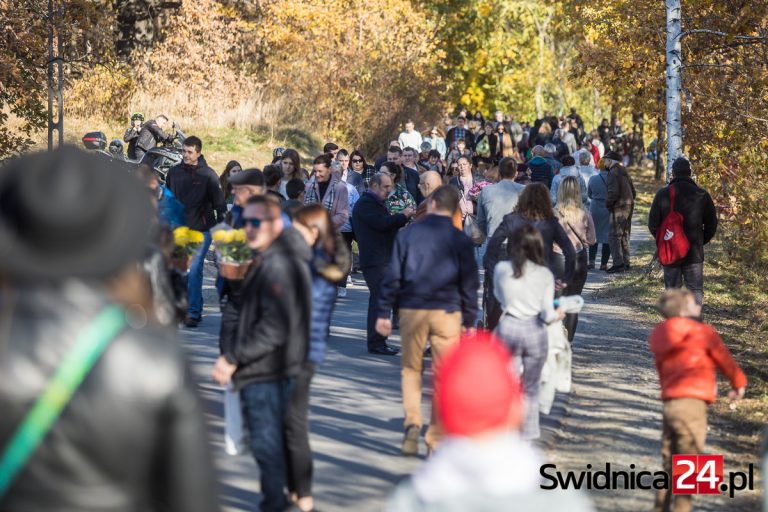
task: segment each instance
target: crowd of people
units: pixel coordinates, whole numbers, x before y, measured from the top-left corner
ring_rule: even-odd
[[[579,311],[559,304],[581,294],[591,272],[602,270],[612,274],[631,270],[629,241],[636,191],[626,167],[627,148],[621,146],[620,124],[587,132],[575,110],[570,116],[541,119],[529,126],[497,111],[494,121],[461,113],[445,131],[433,126],[420,133],[411,119],[379,158],[329,142],[306,170],[295,149],[276,148],[271,163],[258,169],[231,160],[219,176],[204,160],[202,139],[191,135],[182,143],[182,162],[168,170],[163,186],[150,166],[139,165],[133,177],[110,178],[101,159],[69,148],[18,159],[0,174],[1,237],[14,236],[1,261],[2,312],[24,322],[10,322],[13,357],[3,359],[3,380],[17,377],[24,391],[0,394],[6,415],[0,439],[8,439],[33,399],[45,390],[49,375],[108,300],[123,304],[129,313],[101,343],[112,347],[83,370],[83,381],[72,388],[56,428],[72,430],[73,439],[58,435],[41,444],[30,468],[59,467],[60,487],[45,484],[47,471],[22,471],[6,499],[13,509],[68,508],[93,509],[81,491],[88,482],[102,487],[119,510],[152,509],[145,504],[164,503],[169,510],[213,510],[212,479],[198,400],[171,332],[179,322],[192,329],[204,321],[203,279],[214,227],[242,228],[254,258],[244,278],[216,278],[221,320],[218,357],[211,372],[215,382],[239,393],[250,449],[260,469],[262,511],[314,510],[308,421],[311,381],[324,360],[336,298],[345,298],[352,274],[360,271],[369,291],[365,348],[373,355],[394,356],[402,350],[387,343],[393,331],[399,329],[402,349],[403,455],[418,455],[423,422],[421,403],[425,358],[431,357],[435,374],[435,407],[425,437],[427,454],[437,453],[422,472],[392,495],[392,510],[436,510],[453,496],[473,503],[471,481],[450,489],[435,489],[424,483],[438,468],[487,457],[480,477],[495,468],[508,469],[515,457],[532,466],[539,456],[529,442],[539,437],[539,389],[552,325],[561,322],[568,341],[575,340]],[[648,224],[654,235],[670,212],[669,189],[676,188],[691,249],[684,259],[664,266],[667,288],[689,287],[696,295],[665,295],[663,311],[670,319],[651,335],[651,347],[658,360],[691,358],[710,345],[718,348],[708,369],[658,364],[666,400],[687,400],[680,406],[665,402],[665,446],[665,465],[685,422],[698,421],[690,449],[703,449],[702,407],[715,398],[675,383],[692,371],[708,383],[716,364],[730,377],[737,397],[743,396],[746,380],[712,329],[694,321],[703,298],[702,247],[714,236],[717,222],[709,196],[693,182],[688,161],[675,162],[675,180],[657,194]],[[498,480],[502,488],[480,488],[483,506],[519,493],[530,507],[563,506],[559,497],[540,498],[533,475],[518,481]],[[204,234],[187,273],[171,268],[172,228],[187,226]],[[149,149],[141,134],[161,130],[164,115],[149,129],[136,122],[125,135],[135,153]],[[103,472],[97,475],[80,459],[60,459],[61,450],[82,445]],[[137,403],[143,414],[115,405],[116,396]],[[579,495],[570,501],[569,511],[592,509]],[[137,369],[148,376],[140,385],[123,381]],[[478,455],[474,438],[493,439]],[[149,470],[159,478],[147,489],[142,483]],[[522,383],[518,383],[510,358],[522,366]],[[112,427],[91,428],[104,415]],[[109,450],[99,449],[103,437],[112,439]],[[466,378],[478,386],[467,395]],[[669,508],[669,496],[659,496],[660,503]]]

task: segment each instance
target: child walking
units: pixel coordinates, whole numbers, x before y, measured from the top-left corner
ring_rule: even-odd
[[[652,332],[649,339],[650,349],[654,356],[662,390],[663,414],[662,455],[665,472],[672,473],[672,456],[676,454],[698,454],[703,452],[707,428],[707,406],[716,400],[716,367],[728,378],[732,387],[729,398],[735,400],[743,398],[748,380],[713,327],[698,320],[702,307],[696,303],[694,295],[688,290],[675,289],[664,292],[659,302],[659,309],[666,320],[659,324]],[[654,511],[659,512],[687,512],[692,509],[691,495],[673,495],[665,490],[658,490]]]

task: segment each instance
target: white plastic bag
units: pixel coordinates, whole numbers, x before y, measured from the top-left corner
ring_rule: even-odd
[[[572,356],[570,343],[568,342],[566,329],[561,321],[557,321],[547,326],[548,344],[548,355],[541,374],[539,398],[540,413],[549,414],[554,401],[555,391],[566,393],[571,391],[571,368]]]
[[[245,443],[242,413],[240,397],[240,393],[234,390],[232,383],[230,383],[225,390],[224,395],[225,443],[225,452],[229,455],[237,455],[242,454],[245,450]]]

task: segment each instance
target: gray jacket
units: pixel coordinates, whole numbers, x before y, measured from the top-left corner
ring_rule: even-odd
[[[511,180],[503,180],[498,183],[483,189],[479,198],[476,219],[477,226],[490,238],[502,221],[503,217],[513,211],[524,188],[524,186]]]

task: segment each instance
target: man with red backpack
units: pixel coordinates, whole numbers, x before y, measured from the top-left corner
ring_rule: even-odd
[[[657,240],[657,246],[664,273],[665,288],[681,288],[684,281],[687,288],[693,292],[698,304],[703,303],[703,265],[704,257],[703,248],[715,235],[718,222],[715,206],[708,192],[697,185],[692,179],[690,162],[683,156],[673,162],[672,173],[673,178],[668,185],[657,192],[651,207],[648,222],[649,230]],[[671,190],[674,197],[674,211],[682,216],[682,229],[684,236],[677,239],[674,227],[680,221],[670,218]],[[687,238],[688,250],[684,251],[685,242]]]

